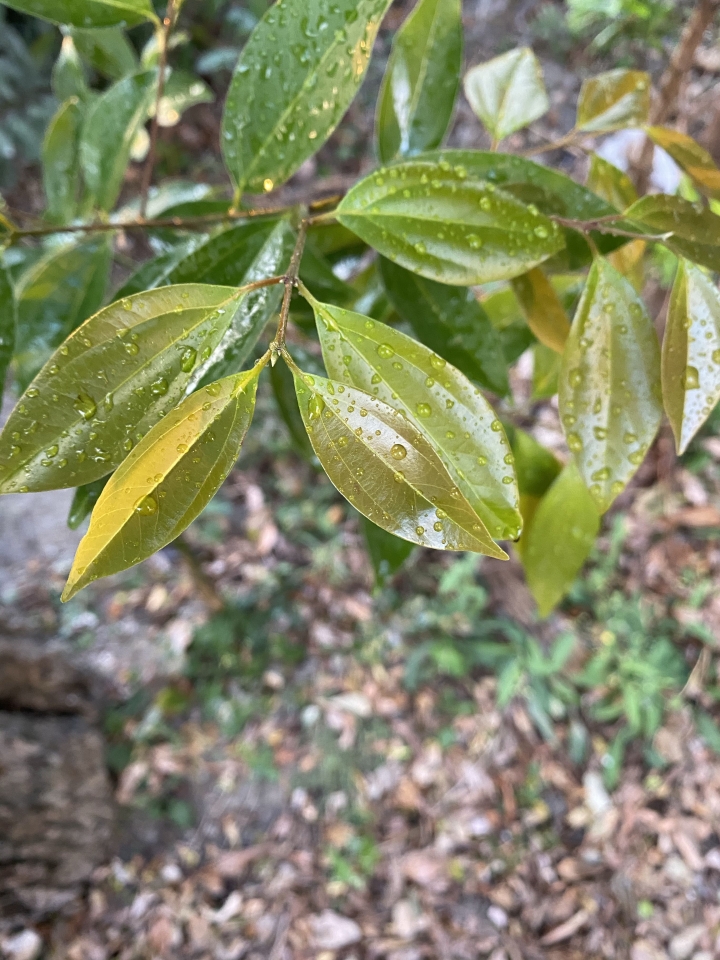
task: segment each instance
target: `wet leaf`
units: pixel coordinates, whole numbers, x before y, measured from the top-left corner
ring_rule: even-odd
[[[157,20],[150,0],[3,0],[4,4],[19,11],[48,20],[59,25],[70,25],[78,27],[103,27],[119,24],[134,26],[146,20]]]
[[[687,134],[661,126],[645,127],[645,131],[655,144],[665,150],[681,168],[693,181],[700,191],[716,199],[720,199],[720,171],[709,153]]]
[[[511,366],[533,344],[537,342],[534,335],[528,326],[512,288],[509,286],[485,295],[481,291],[480,302],[484,311],[488,316],[500,339],[506,364]]]
[[[109,475],[79,487],[75,491],[68,515],[67,522],[68,527],[74,530],[80,527],[84,520],[90,515],[109,479]]]
[[[547,449],[540,444],[529,434],[521,429],[507,426],[507,434],[515,459],[515,466],[520,494],[536,497],[542,497],[561,470],[561,465],[555,456]]]
[[[582,85],[578,101],[576,129],[589,132],[605,132],[644,124],[647,120],[649,110],[651,82],[649,74],[642,71],[614,69],[585,80]]]
[[[378,526],[366,517],[360,515],[360,524],[375,576],[375,581],[378,586],[383,586],[403,565],[415,548],[411,542],[400,538]]]
[[[111,27],[83,29],[74,28],[70,33],[79,54],[96,70],[113,81],[137,71],[138,67],[138,59],[134,49],[123,30],[117,26]]]
[[[314,302],[325,365],[333,379],[353,386],[404,412],[407,421],[424,435],[424,443],[431,444],[462,493],[493,536],[503,539],[517,537],[521,525],[512,456],[501,423],[483,396],[462,373],[428,348],[394,329],[357,313]]]
[[[662,349],[662,382],[664,405],[674,433],[678,452],[682,454],[720,399],[720,295],[714,282],[695,265],[680,259],[671,295]]]
[[[537,603],[540,616],[545,618],[568,591],[590,553],[599,530],[600,515],[575,465],[572,461],[554,481],[540,501],[528,526],[523,534],[521,557],[529,587]]]
[[[663,242],[675,253],[712,270],[720,271],[720,217],[705,208],[699,208],[680,197],[661,194],[642,197],[626,211],[626,218],[637,223],[640,229],[665,236]]]
[[[531,397],[532,401],[552,398],[558,391],[558,378],[561,365],[561,355],[555,351],[541,343],[536,343],[533,348],[533,361],[532,392]]]
[[[547,112],[550,105],[545,88],[541,67],[530,48],[524,47],[511,50],[469,70],[464,79],[465,94],[473,110],[495,141],[500,141],[515,131],[527,126]]]
[[[317,464],[317,459],[304,426],[304,422],[300,413],[298,406],[293,374],[285,362],[276,362],[270,369],[270,378],[278,410],[288,430],[293,444],[298,452],[308,461]],[[296,347],[293,352],[298,353]],[[297,359],[302,362],[298,355]]]
[[[445,283],[464,286],[517,276],[546,259],[564,246],[563,236],[557,225],[534,208],[527,207],[489,181],[474,179],[462,164],[432,163],[418,160],[404,162],[377,171],[355,185],[337,207],[337,219],[389,259],[430,279]]]
[[[94,580],[123,570],[147,558],[174,539],[197,517],[217,491],[234,465],[253,415],[258,379],[263,365],[259,364],[252,370],[218,381],[190,396],[154,426],[110,478],[93,511],[89,530],[79,545],[62,599],[66,601]]]
[[[506,554],[495,543],[449,474],[432,446],[410,420],[381,400],[351,386],[294,372],[300,410],[314,450],[332,482],[357,510],[387,531],[413,543],[438,549],[466,550],[506,560]]]
[[[599,509],[604,512],[624,487],[640,465],[658,429],[662,414],[660,398],[660,353],[656,332],[642,301],[630,283],[606,261],[599,259],[593,264],[575,316],[564,354],[560,377],[559,406],[565,435],[581,474]]]
[[[156,92],[157,70],[151,70],[126,77],[111,86],[91,104],[85,120],[80,141],[80,159],[90,205],[108,211],[112,209],[118,197],[129,160],[131,147],[136,135],[147,119]]]
[[[409,156],[439,146],[449,126],[459,83],[462,60],[462,29],[460,0],[420,0],[394,38],[378,102],[376,135],[380,160],[385,163],[397,156]]]
[[[228,93],[223,119],[222,145],[226,164],[238,188],[253,191],[271,190],[285,182],[310,156],[317,152],[341,120],[363,80],[377,31],[391,0],[339,0],[331,5],[324,0],[278,0],[255,27],[239,58]]]
[[[482,307],[470,290],[450,286],[426,279],[410,272],[383,258],[381,262],[381,273],[387,293],[400,316],[409,324],[420,341],[446,359],[472,380],[502,396],[509,392],[506,362],[500,338]]]
[[[524,314],[528,325],[539,342],[557,353],[562,354],[570,329],[570,323],[562,303],[552,284],[540,267],[534,269],[513,280],[512,287]]]
[[[8,270],[0,262],[0,399],[3,395],[6,373],[14,352],[16,333],[16,305],[13,287]]]
[[[595,153],[591,153],[590,166],[587,179],[588,188],[608,202],[619,211],[623,211],[637,200],[637,193],[631,180],[624,172]]]
[[[52,222],[63,224],[69,223],[76,217],[79,197],[80,173],[78,150],[80,132],[83,119],[83,111],[78,100],[75,96],[61,105],[48,126],[42,146],[42,164],[43,182],[47,203],[46,218]]]
[[[163,127],[172,127],[178,123],[183,113],[191,107],[201,103],[212,103],[215,97],[210,87],[193,74],[187,71],[173,69],[167,79],[159,108],[159,125]],[[154,114],[154,103],[150,113]]]
[[[50,250],[20,277],[16,285],[17,315],[18,322],[16,343],[15,366],[18,383],[24,389],[56,347],[85,320],[98,309],[104,297],[110,265],[111,251],[107,236],[101,236],[79,244],[73,244]]]
[[[98,479],[122,462],[147,431],[176,404],[197,380],[196,367],[210,355],[229,325],[245,293],[240,289],[190,284],[149,291],[108,306],[87,321],[62,344],[22,396],[0,435],[0,492],[22,492],[77,486]]]

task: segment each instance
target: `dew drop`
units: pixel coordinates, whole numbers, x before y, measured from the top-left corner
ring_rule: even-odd
[[[383,359],[390,359],[394,356],[395,352],[393,348],[389,344],[381,343],[377,348],[377,352],[379,356]]]
[[[607,439],[607,430],[604,428],[598,427],[593,428],[593,433],[596,439],[600,441]]]
[[[429,418],[432,414],[432,409],[430,405],[424,402],[421,402],[416,405],[416,414],[422,418]]]
[[[425,532],[425,528],[421,526],[416,526],[415,531],[417,536],[422,536]]]
[[[391,456],[396,460],[404,460],[407,454],[407,450],[405,446],[399,443],[395,443],[391,448]]]
[[[181,370],[186,373],[190,373],[193,369],[197,358],[197,351],[192,347],[187,347],[182,352],[180,356],[180,362]]]
[[[568,434],[567,439],[568,446],[570,450],[574,452],[580,452],[583,448],[583,443],[581,438],[578,434],[573,432]]]
[[[699,371],[694,366],[688,366],[685,371],[682,377],[682,386],[687,390],[699,389],[700,383]]]
[[[97,409],[96,404],[92,397],[85,393],[79,393],[73,404],[74,409],[80,413],[84,420],[89,420],[96,415]]]
[[[26,392],[26,397],[30,398],[34,398],[39,396],[40,390],[34,387],[30,387]]]
[[[163,396],[167,394],[169,387],[167,380],[163,378],[160,378],[153,382],[150,387],[150,393],[154,396]]]
[[[139,353],[139,347],[137,343],[131,341],[124,344],[125,350],[129,355],[134,356]]]
[[[158,509],[158,504],[155,498],[151,495],[147,495],[137,500],[134,506],[134,512],[143,516],[148,516],[157,513]]]

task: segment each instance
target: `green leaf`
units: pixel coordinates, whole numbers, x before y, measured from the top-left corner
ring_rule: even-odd
[[[94,101],[87,114],[82,132],[80,144],[80,158],[90,204],[107,211],[112,209],[118,197],[129,160],[131,147],[136,135],[146,121],[155,96],[157,81],[157,71],[152,70],[126,77],[113,85]]]
[[[531,49],[524,47],[514,49],[470,69],[464,77],[464,90],[471,107],[488,131],[494,141],[500,141],[515,131],[527,126],[547,112],[550,106],[543,79],[541,68]]]
[[[0,261],[0,402],[3,395],[6,373],[14,352],[16,335],[16,305],[13,287],[9,272]]]
[[[360,515],[362,531],[375,576],[376,585],[382,586],[399,570],[415,548],[411,542],[400,538],[380,527],[364,516]]]
[[[317,465],[317,460],[305,428],[298,406],[293,375],[285,362],[276,362],[270,369],[270,379],[278,409],[290,435],[293,444],[297,451],[308,461]]]
[[[487,294],[482,290],[480,294],[480,303],[496,331],[501,343],[506,364],[511,365],[533,344],[537,342],[534,335],[528,326],[512,288],[508,286]]]
[[[133,47],[120,27],[115,26],[106,28],[74,29],[70,32],[78,52],[92,67],[105,76],[113,80],[117,80],[136,71],[138,67],[138,59]]]
[[[159,125],[163,127],[172,127],[178,123],[183,112],[196,104],[213,102],[214,95],[210,87],[192,73],[173,69],[167,78],[159,109]],[[150,113],[154,114],[154,103]]]
[[[398,156],[409,156],[439,146],[449,126],[459,83],[462,60],[462,28],[460,0],[420,0],[395,36],[380,92],[376,122],[376,136],[380,161],[387,162]]]
[[[43,143],[42,151],[43,183],[47,200],[46,216],[48,220],[62,224],[70,223],[77,214],[80,183],[80,171],[78,153],[79,136],[83,118],[83,110],[77,98],[74,97],[61,105],[48,127]]]
[[[108,476],[78,487],[75,492],[68,515],[67,524],[70,529],[76,530],[91,513],[108,481]]]
[[[503,397],[509,392],[506,362],[500,338],[482,307],[470,290],[440,284],[412,273],[383,258],[381,262],[381,275],[389,297],[399,314],[411,327],[420,341],[442,356],[468,377]]]
[[[560,472],[561,466],[556,457],[534,439],[531,435],[520,429],[507,426],[508,437],[515,459],[515,466],[520,494],[539,498],[543,496],[551,484]]]
[[[202,236],[198,237],[193,237],[187,241],[172,247],[153,258],[144,262],[125,282],[113,295],[112,300],[114,301],[155,288],[170,285],[172,282],[170,278],[174,270],[180,263],[188,258],[208,238]]]
[[[591,153],[587,182],[588,188],[604,199],[619,211],[623,211],[638,199],[636,190],[629,177],[622,171],[595,153]]]
[[[529,587],[538,605],[540,617],[546,617],[563,597],[579,573],[592,548],[599,530],[600,518],[597,508],[575,466],[571,461],[553,482],[539,504],[529,525],[523,533],[521,558]]]
[[[518,511],[518,494],[512,465],[513,458],[500,422],[482,394],[457,369],[426,347],[394,329],[357,313],[314,302],[325,366],[333,379],[354,386],[403,411],[412,431],[421,430],[424,443],[431,445],[465,498],[494,537],[516,539],[522,521]],[[402,455],[395,466],[405,459]]]
[[[110,267],[111,251],[107,236],[100,236],[82,243],[63,246],[51,250],[35,263],[19,279],[16,285],[17,315],[18,320],[15,359],[15,365],[18,384],[24,389],[57,346],[88,317],[98,309],[104,297]]]
[[[391,0],[339,0],[329,5],[326,0],[278,0],[255,27],[239,58],[228,93],[223,119],[222,143],[225,162],[238,190],[263,191],[281,185],[324,144],[343,116],[362,82],[380,22]]]
[[[540,268],[534,269],[513,280],[512,287],[525,316],[528,325],[539,342],[557,353],[562,354],[570,329],[570,323],[562,303],[552,284]]]
[[[65,602],[94,580],[123,570],[147,558],[174,539],[197,517],[217,491],[235,464],[254,411],[258,380],[263,364],[259,363],[252,370],[218,381],[191,395],[154,426],[111,477],[93,511],[89,529],[79,546],[62,598]]]
[[[614,69],[583,81],[578,101],[576,129],[589,132],[606,132],[623,128],[643,125],[647,120],[650,103],[651,78],[647,72],[633,70]]]
[[[637,223],[642,230],[664,235],[663,240],[666,246],[676,254],[715,271],[720,271],[720,217],[705,208],[699,208],[680,197],[659,194],[642,197],[626,211],[626,218]]]
[[[314,450],[333,484],[359,512],[389,532],[413,543],[438,549],[466,550],[506,560],[506,554],[495,543],[453,480],[432,446],[410,420],[381,400],[351,386],[307,375],[293,369],[300,410]]]
[[[555,351],[541,343],[533,345],[532,401],[552,398],[558,391],[558,379],[561,366],[561,356]]]
[[[557,225],[535,209],[526,207],[508,193],[495,187],[493,183],[473,178],[464,166],[443,161],[437,164],[416,160],[397,164],[377,171],[356,184],[342,200],[336,211],[337,219],[386,257],[408,269],[440,282],[465,286],[518,276],[564,247],[563,235]]]
[[[658,429],[662,414],[660,398],[660,353],[656,332],[640,297],[628,281],[606,261],[597,258],[592,267],[576,313],[564,354],[560,378],[559,407],[566,438],[582,476],[599,509],[604,512],[628,482],[642,461]]]
[[[716,199],[720,199],[720,172],[711,155],[692,138],[686,134],[661,126],[645,127],[645,131],[655,144],[665,150],[672,158],[693,181],[700,191]]]
[[[150,0],[1,0],[5,5],[20,11],[52,22],[59,25],[69,25],[79,27],[104,27],[115,25],[134,26],[146,20],[157,20]]]
[[[11,414],[0,437],[0,492],[23,492],[77,486],[102,477],[123,461],[131,449],[197,382],[197,367],[210,356],[232,321],[234,313],[245,294],[242,289],[190,284],[149,291],[107,306],[81,326],[60,347],[38,375]]]
[[[62,43],[60,53],[53,67],[51,80],[53,93],[61,103],[73,97],[77,97],[81,101],[86,101],[90,95],[82,63],[71,36],[64,36]]]
[[[671,295],[662,350],[662,382],[664,405],[674,433],[678,452],[683,454],[692,439],[720,400],[720,294],[711,279],[696,266],[680,259]]]
[[[355,289],[336,276],[329,261],[315,249],[313,243],[309,242],[305,246],[300,267],[300,279],[315,297],[322,300],[330,300],[345,305],[349,303],[355,295]],[[293,315],[305,314],[307,305],[305,301],[295,301],[292,307]],[[313,315],[311,310],[308,315]]]

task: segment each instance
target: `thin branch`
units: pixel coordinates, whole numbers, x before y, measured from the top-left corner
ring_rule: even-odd
[[[555,215],[549,215],[549,219],[561,226],[576,230],[587,236],[592,232],[614,235],[655,242],[663,242],[668,238],[668,233],[658,234],[646,234],[613,226],[613,221],[621,219],[620,215],[616,216],[609,216],[587,221],[566,218]]]
[[[285,343],[291,298],[294,286],[298,283],[299,270],[308,230],[310,223],[306,217],[301,221],[296,242],[287,272],[283,279],[285,287],[276,336],[270,348],[274,355],[283,352]]]
[[[157,35],[159,48],[158,75],[158,80],[154,114],[151,123],[149,150],[142,176],[141,191],[140,217],[144,218],[146,213],[150,188],[156,159],[159,128],[159,118],[161,101],[164,94],[167,68],[169,37],[177,15],[179,7],[174,0],[168,0],[166,12],[162,25],[158,29]]]
[[[574,129],[558,139],[558,140],[535,146],[519,152],[517,155],[525,157],[553,151],[572,145],[582,146],[580,141],[587,135]]]

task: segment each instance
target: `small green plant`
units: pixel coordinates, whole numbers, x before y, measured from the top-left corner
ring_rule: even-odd
[[[325,849],[325,856],[328,862],[331,881],[341,884],[345,887],[361,890],[365,888],[380,858],[380,852],[373,836],[352,832],[340,848],[329,846]]]

